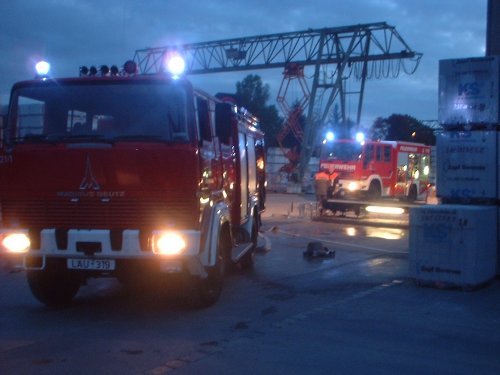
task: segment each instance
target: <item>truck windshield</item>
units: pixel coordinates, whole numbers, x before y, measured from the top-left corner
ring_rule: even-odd
[[[154,140],[184,142],[189,140],[186,93],[183,86],[161,82],[87,82],[66,83],[54,82],[42,83],[27,87],[23,87],[14,92],[10,113],[9,137],[15,142],[59,141],[70,142],[102,139],[107,141],[130,140]]]
[[[362,149],[362,145],[357,142],[328,142],[323,145],[321,153],[321,160],[337,160],[346,162],[351,161],[358,161],[361,157]]]

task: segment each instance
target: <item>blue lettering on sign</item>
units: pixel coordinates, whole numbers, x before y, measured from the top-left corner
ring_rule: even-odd
[[[467,188],[463,189],[451,189],[450,192],[451,197],[460,198],[471,198],[476,196],[476,192],[474,189],[470,189]]]
[[[480,85],[477,81],[473,83],[459,83],[458,88],[458,95],[461,96],[475,96],[479,95],[480,91]]]
[[[451,224],[439,223],[432,223],[428,224],[423,224],[423,231],[425,240],[433,242],[440,242],[448,238],[452,228]]]
[[[448,134],[450,139],[458,139],[471,138],[472,136],[472,131],[468,130],[465,130],[461,131],[457,131],[446,133]]]

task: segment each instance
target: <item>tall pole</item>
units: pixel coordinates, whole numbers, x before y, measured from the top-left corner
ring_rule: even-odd
[[[356,123],[357,126],[361,125],[360,124],[363,101],[365,83],[367,75],[367,68],[368,62],[366,59],[363,63],[362,70],[361,80],[357,114]],[[370,39],[370,34],[368,31],[367,36],[367,38],[364,51],[365,56],[369,55],[370,42],[371,38]]]
[[[487,18],[486,41],[486,56],[500,55],[500,2],[497,0],[488,0],[487,9]]]
[[[314,115],[314,111],[317,88],[318,88],[319,76],[325,38],[325,34],[321,33],[319,40],[318,51],[316,62],[314,66],[314,73],[309,104],[306,121],[303,142],[300,153],[299,170],[299,181],[302,181],[307,168],[307,164],[308,164],[313,152],[313,147],[315,143],[316,128],[318,125],[315,120]]]

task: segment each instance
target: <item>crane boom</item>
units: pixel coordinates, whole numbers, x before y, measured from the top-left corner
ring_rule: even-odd
[[[328,64],[336,64],[345,62],[354,63],[392,59],[415,58],[421,55],[411,49],[393,27],[384,22],[339,27],[333,27],[292,32],[256,36],[160,47],[140,49],[135,52],[134,60],[142,73],[157,73],[163,71],[163,59],[170,52],[178,52],[186,59],[187,74],[200,74],[262,69],[279,68],[293,62],[303,65]],[[368,55],[363,47],[370,40],[371,51]],[[356,42],[352,44],[353,37]]]

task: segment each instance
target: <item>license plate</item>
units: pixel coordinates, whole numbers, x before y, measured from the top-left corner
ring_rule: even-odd
[[[103,259],[67,259],[67,269],[89,270],[106,271],[110,271],[115,269],[115,260]]]

